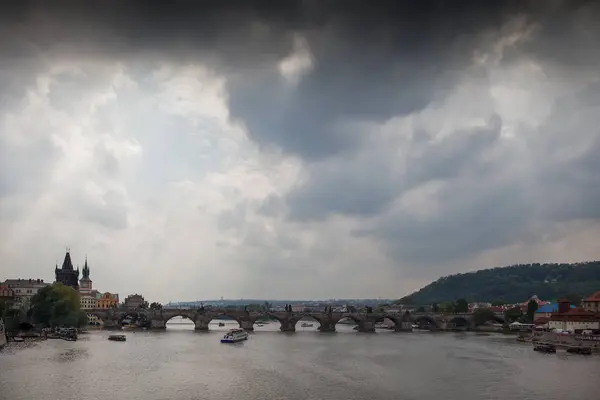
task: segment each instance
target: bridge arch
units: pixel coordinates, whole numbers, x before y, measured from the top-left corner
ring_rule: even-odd
[[[491,314],[475,315],[473,317],[473,326],[480,326],[492,321],[501,324],[506,324],[506,322],[504,318],[498,315],[489,313]]]
[[[190,329],[194,331],[195,325],[195,321],[194,316],[183,312],[179,313],[170,314],[164,317],[165,328],[169,329],[186,330]],[[181,318],[179,320],[176,318]]]
[[[235,315],[228,313],[221,313],[212,316],[209,322],[209,326],[211,330],[227,330],[233,328],[237,328],[242,327],[241,320]],[[236,324],[232,323],[235,322]]]
[[[471,322],[467,317],[461,316],[454,316],[456,317],[452,317],[448,320],[448,324],[450,324],[450,328],[451,327],[458,329],[469,328],[471,327]]]
[[[390,325],[385,323],[389,320],[392,324],[393,325],[389,327],[395,329],[402,326],[402,316],[400,315],[391,315],[385,314],[379,318],[378,318],[376,322],[378,323],[382,323],[388,325]]]
[[[305,330],[303,331],[310,330],[308,331],[317,330],[322,326],[321,318],[311,314],[304,314],[293,322],[296,330]],[[303,324],[309,325],[311,326],[302,326]]]
[[[419,327],[425,327],[427,330],[427,327],[431,327],[437,329],[439,328],[439,325],[437,321],[432,316],[426,315],[421,315],[419,316],[415,316],[411,318],[411,322],[414,324],[421,326]]]

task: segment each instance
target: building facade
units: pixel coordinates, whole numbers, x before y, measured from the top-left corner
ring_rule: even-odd
[[[142,308],[142,306],[146,303],[144,298],[142,295],[136,294],[132,294],[134,295],[130,295],[125,299],[124,303],[124,307],[130,309],[137,309]]]
[[[49,285],[49,283],[45,283],[42,279],[7,279],[2,285],[13,291],[13,298],[15,303],[15,307],[20,308],[28,308],[32,297],[41,289]]]
[[[600,313],[600,291],[598,291],[591,296],[587,298],[584,299],[582,303],[585,310]]]
[[[63,285],[69,286],[77,290],[79,289],[79,269],[74,270],[69,251],[68,249],[67,251],[61,268],[59,269],[57,264],[55,270],[55,282],[65,284]]]
[[[88,261],[86,257],[84,266],[82,270],[82,277],[79,281],[79,292],[82,294],[90,294],[93,290],[92,285],[92,281],[90,278],[90,269],[88,265]]]
[[[585,330],[600,330],[600,313],[587,310],[583,308],[571,308],[571,304],[569,300],[565,299],[558,300],[558,312],[552,314],[548,321],[548,328],[551,329],[574,332]]]
[[[81,294],[80,297],[80,308],[83,310],[87,310],[94,309],[98,308],[98,301],[97,297],[95,293],[90,293],[92,294]]]
[[[98,296],[97,301],[96,307],[99,309],[109,309],[118,306],[119,302],[119,298],[118,294],[114,294],[107,292],[104,293]]]
[[[0,301],[10,301],[14,300],[14,298],[15,294],[13,289],[6,285],[2,284],[0,284]]]

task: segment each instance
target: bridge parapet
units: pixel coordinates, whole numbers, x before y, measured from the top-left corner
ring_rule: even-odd
[[[351,319],[358,325],[360,331],[374,331],[375,323],[387,319],[393,322],[397,331],[412,329],[412,324],[419,321],[426,320],[438,328],[443,328],[453,320],[460,318],[466,320],[470,326],[473,321],[473,313],[465,313],[449,314],[428,312],[422,313],[408,313],[400,314],[396,313],[336,312],[287,312],[273,311],[261,312],[226,309],[159,309],[133,310],[121,308],[105,310],[85,310],[89,314],[95,315],[100,319],[113,325],[117,325],[129,315],[144,314],[151,323],[151,327],[164,329],[168,320],[178,316],[188,318],[194,322],[197,330],[208,330],[208,326],[211,320],[219,317],[226,316],[235,320],[245,329],[252,330],[255,322],[262,318],[274,318],[281,322],[281,331],[295,331],[295,326],[301,319],[309,317],[319,322],[321,331],[335,331],[335,325],[341,320],[346,318]],[[498,318],[503,320],[503,316],[497,315]]]

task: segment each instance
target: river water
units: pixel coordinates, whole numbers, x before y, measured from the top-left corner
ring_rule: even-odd
[[[600,388],[600,356],[575,356],[561,352],[550,355],[533,352],[531,345],[516,343],[514,337],[445,333],[396,333],[385,331],[374,334],[357,334],[348,326],[338,326],[339,332],[333,334],[308,331],[285,334],[268,325],[253,333],[248,341],[232,345],[219,344],[219,338],[228,326],[205,333],[195,332],[185,325],[170,325],[166,332],[127,332],[127,342],[111,342],[107,340],[108,332],[97,331],[82,335],[77,342],[51,340],[35,343],[10,343],[0,354],[0,400],[68,400],[115,399],[138,400],[253,399],[320,400],[434,399],[571,400],[599,398]]]

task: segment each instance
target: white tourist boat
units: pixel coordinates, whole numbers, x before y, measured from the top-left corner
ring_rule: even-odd
[[[7,341],[6,333],[4,323],[2,319],[0,317],[0,349],[6,345]]]
[[[249,339],[248,338],[248,333],[243,330],[244,329],[232,329],[227,332],[223,337],[221,340],[221,343],[234,343]]]

